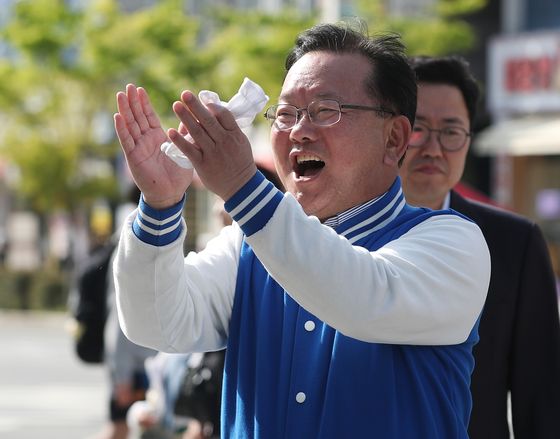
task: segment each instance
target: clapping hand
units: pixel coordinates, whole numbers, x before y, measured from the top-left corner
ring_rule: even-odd
[[[128,84],[125,92],[117,92],[117,99],[118,112],[114,116],[115,129],[134,180],[136,184],[142,192],[145,200],[151,207],[160,209],[169,207],[180,201],[193,179],[193,170],[187,170],[178,166],[161,151],[160,146],[163,142],[169,140],[151,104],[147,93],[143,88]],[[182,135],[187,133],[185,126],[180,126],[178,131],[174,130]]]
[[[213,192],[226,201],[242,187],[257,171],[249,141],[237,124],[234,117],[230,111],[221,105],[210,103],[204,105],[191,91],[184,91],[181,95],[181,100],[173,103],[173,110],[181,122],[179,130],[169,129],[168,134],[171,140],[191,161],[205,187]],[[183,131],[187,131],[193,139],[190,141],[184,138]]]

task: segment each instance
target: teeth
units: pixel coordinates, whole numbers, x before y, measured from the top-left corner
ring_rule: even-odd
[[[314,155],[309,154],[305,154],[297,157],[297,163],[299,164],[310,161],[322,161],[320,158]]]

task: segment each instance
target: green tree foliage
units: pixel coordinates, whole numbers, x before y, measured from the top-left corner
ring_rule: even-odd
[[[212,37],[204,44],[203,52],[212,66],[202,83],[208,89],[220,91],[227,100],[236,92],[245,76],[257,82],[274,101],[279,94],[284,77],[284,59],[293,45],[297,34],[316,23],[316,16],[303,16],[294,10],[288,9],[277,15],[268,15],[253,11],[239,11],[229,8],[221,8],[209,11],[210,20],[208,24],[213,30]]]
[[[227,101],[236,91],[245,76],[261,85],[273,101],[278,96],[284,75],[283,62],[297,34],[317,21],[317,16],[302,16],[292,9],[273,16],[246,10],[241,12],[227,8],[213,9],[196,18],[185,13],[183,0],[160,0],[150,7],[131,13],[122,13],[116,0],[91,0],[82,7],[73,7],[65,0],[20,0],[14,4],[10,21],[0,29],[0,40],[10,47],[12,56],[0,60],[0,154],[10,159],[19,168],[18,194],[40,213],[59,208],[71,210],[100,196],[110,198],[118,195],[114,172],[106,164],[121,154],[112,127],[112,114],[115,110],[115,93],[130,82],[147,88],[165,127],[177,124],[170,107],[183,89],[216,91]],[[382,0],[356,0],[359,14],[365,18],[372,31],[391,30],[401,33],[411,53],[439,54],[465,50],[475,42],[472,33],[460,17],[479,8],[485,0],[439,0],[434,9],[412,18],[389,16]]]
[[[464,53],[473,47],[476,43],[476,37],[472,29],[463,17],[478,11],[486,5],[487,0],[435,0],[433,5],[420,10],[413,16],[406,16],[391,14],[383,0],[357,0],[357,11],[366,21],[372,31],[393,31],[401,34],[410,55],[431,55],[435,56],[456,53]]]
[[[131,14],[122,13],[114,0],[94,0],[84,9],[71,8],[64,0],[22,0],[14,4],[13,17],[0,32],[0,38],[12,48],[13,56],[0,60],[0,117],[3,127],[0,137],[0,153],[16,164],[19,170],[18,194],[39,212],[61,208],[70,209],[99,197],[114,198],[118,196],[114,172],[106,164],[115,157],[118,147],[112,128],[112,114],[115,110],[115,93],[131,81],[151,90],[157,108],[169,107],[169,103],[177,97],[186,77],[193,84],[203,68],[198,61],[196,49],[197,23],[183,14],[180,0],[159,1],[154,7]]]

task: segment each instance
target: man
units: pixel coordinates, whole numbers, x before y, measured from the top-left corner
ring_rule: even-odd
[[[471,439],[510,438],[507,416],[507,397],[511,393],[513,432],[516,439],[560,438],[560,335],[554,279],[546,245],[538,226],[515,214],[465,199],[451,189],[460,181],[471,139],[471,130],[478,98],[478,87],[465,61],[457,57],[432,58],[420,57],[411,61],[419,82],[417,115],[410,142],[400,173],[407,200],[410,204],[438,209],[450,207],[464,214],[476,222],[482,229],[490,250],[492,271],[489,291],[479,327],[480,341],[474,349],[476,366],[472,378],[473,410],[469,430]]]
[[[470,404],[468,384],[473,365],[471,350],[477,339],[477,323],[489,281],[489,253],[478,226],[452,212],[409,207],[402,194],[397,168],[408,142],[416,104],[416,84],[398,36],[390,35],[372,39],[346,26],[319,25],[301,34],[286,61],[286,74],[279,101],[265,112],[272,124],[271,141],[276,169],[287,193],[283,194],[256,170],[250,144],[225,108],[215,105],[203,106],[189,90],[172,107],[181,121],[180,130],[168,129],[168,137],[189,157],[205,186],[222,198],[234,222],[202,251],[183,258],[181,243],[187,231],[180,215],[185,191],[192,180],[192,171],[180,169],[161,153],[159,145],[167,139],[143,89],[131,85],[117,96],[116,129],[134,179],[144,193],[138,211],[123,234],[114,267],[123,329],[134,341],[169,351],[205,351],[227,347],[222,406],[222,437],[303,438],[379,437],[384,438],[466,438]],[[193,141],[183,138],[188,131]]]

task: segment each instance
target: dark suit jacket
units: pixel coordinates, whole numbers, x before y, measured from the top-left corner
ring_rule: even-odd
[[[472,378],[473,409],[469,429],[470,439],[509,439],[507,416],[507,392],[511,392],[514,439],[560,439],[560,329],[555,281],[547,248],[542,234],[538,226],[524,218],[509,212],[462,198],[459,194],[451,192],[450,207],[470,218],[479,225],[489,246],[492,266],[489,290],[479,327],[480,342],[474,347],[475,367]]]

